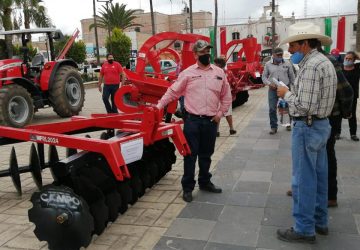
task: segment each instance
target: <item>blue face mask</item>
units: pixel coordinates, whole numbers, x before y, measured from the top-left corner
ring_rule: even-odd
[[[274,57],[273,60],[274,62],[279,64],[283,62],[283,59],[281,58]]]
[[[304,57],[304,54],[301,52],[297,52],[295,53],[291,56],[291,60],[293,64],[299,64]]]
[[[350,65],[350,67],[354,65],[354,62],[353,61],[345,60],[344,60],[343,64],[345,67],[349,67]]]

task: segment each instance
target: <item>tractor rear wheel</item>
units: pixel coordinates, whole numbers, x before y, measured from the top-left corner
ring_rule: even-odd
[[[69,117],[74,115],[78,115],[82,108],[84,103],[85,95],[83,83],[80,75],[76,69],[71,66],[66,65],[60,67],[56,73],[55,80],[49,90],[49,98],[55,112],[61,117]]]
[[[0,90],[0,124],[3,125],[20,128],[26,125],[31,122],[34,112],[33,102],[31,97],[29,93],[26,89],[21,86],[14,84],[13,84],[2,87]]]

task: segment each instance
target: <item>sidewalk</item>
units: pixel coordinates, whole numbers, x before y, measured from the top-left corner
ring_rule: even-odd
[[[241,131],[235,145],[226,155],[223,159],[216,164],[213,182],[223,188],[223,194],[211,194],[195,189],[193,202],[186,205],[154,248],[155,250],[172,249],[207,250],[256,249],[359,249],[360,243],[360,143],[350,141],[347,121],[343,121],[343,130],[342,139],[337,141],[336,148],[338,163],[339,207],[329,209],[329,236],[317,236],[317,243],[313,245],[287,243],[276,239],[276,229],[283,227],[289,227],[293,225],[291,212],[292,204],[292,199],[284,194],[290,188],[291,174],[291,132],[286,131],[284,127],[279,127],[279,132],[275,135],[269,135],[268,117],[266,100],[262,99],[260,108],[245,129]]]

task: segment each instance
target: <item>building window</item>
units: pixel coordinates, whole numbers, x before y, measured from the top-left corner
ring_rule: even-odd
[[[232,40],[239,39],[240,39],[240,33],[238,32],[233,32],[232,35]]]
[[[140,32],[140,27],[136,27],[134,28],[135,32]]]

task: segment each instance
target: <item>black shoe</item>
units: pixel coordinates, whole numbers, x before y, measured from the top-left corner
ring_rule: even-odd
[[[192,202],[193,198],[192,196],[192,192],[183,192],[183,200],[186,202]]]
[[[272,135],[277,133],[277,128],[271,128],[270,132],[268,133]]]
[[[322,235],[328,235],[329,233],[328,227],[321,227],[315,226],[315,230],[317,234]]]
[[[316,236],[308,236],[302,235],[294,231],[295,230],[291,227],[290,229],[278,229],[277,232],[277,236],[280,240],[288,242],[299,242],[313,244],[316,242]]]
[[[351,140],[355,141],[359,141],[359,138],[355,135],[351,135]]]
[[[215,193],[221,193],[222,191],[222,189],[218,187],[217,187],[212,183],[210,182],[209,184],[202,186],[198,187],[201,189],[199,190]]]
[[[229,130],[230,135],[233,135],[237,133],[237,131],[232,129]]]

